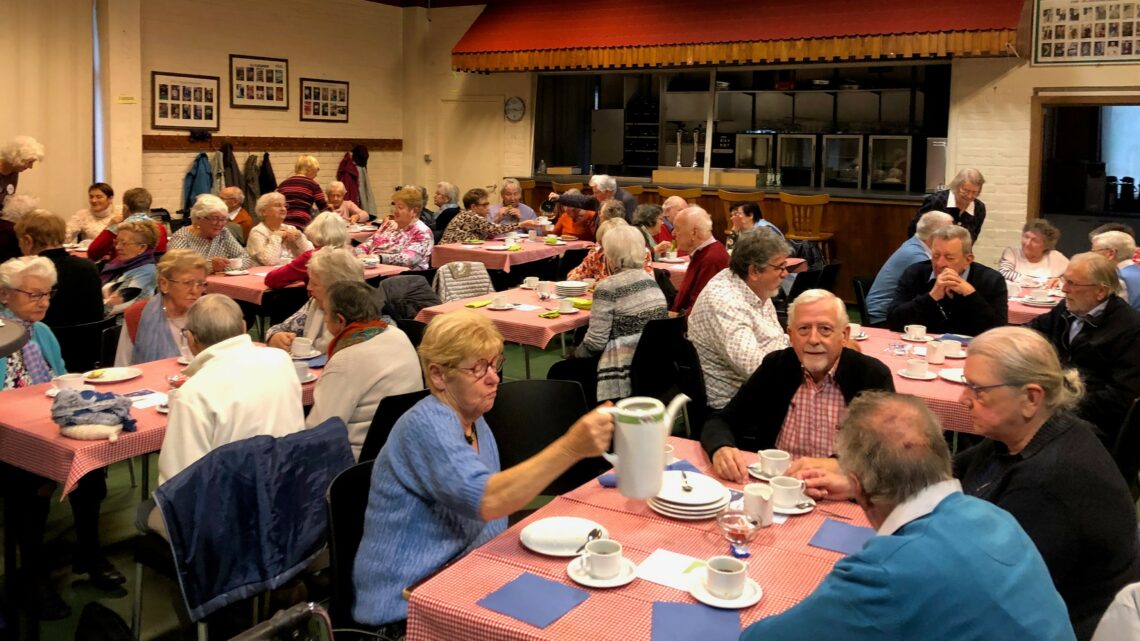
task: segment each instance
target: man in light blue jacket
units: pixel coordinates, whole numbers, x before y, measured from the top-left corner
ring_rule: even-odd
[[[919,220],[915,234],[901,245],[888,259],[878,273],[866,298],[869,319],[862,319],[865,324],[879,326],[885,323],[901,275],[911,265],[931,259],[931,235],[939,228],[952,224],[953,218],[947,213],[934,211],[925,213]]]
[[[952,474],[951,460],[939,423],[919,398],[884,392],[867,392],[849,404],[839,435],[838,461],[850,480],[854,497],[877,532],[859,552],[838,562],[822,584],[798,606],[750,625],[741,636],[742,641],[765,641],[817,639],[870,640],[979,641],[993,639],[1033,639],[1037,641],[1071,641],[1076,638],[1064,603],[1056,590],[1038,550],[1012,516],[989,502],[964,495]]]

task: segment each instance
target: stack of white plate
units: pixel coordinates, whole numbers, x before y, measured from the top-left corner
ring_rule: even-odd
[[[560,281],[556,283],[556,294],[561,297],[577,297],[585,294],[588,287],[587,283],[580,281],[566,280],[568,281]]]
[[[689,491],[684,490],[685,480],[680,471],[673,470],[663,472],[662,488],[658,495],[648,500],[649,508],[667,517],[685,520],[700,520],[712,518],[730,503],[731,492],[719,482],[706,475],[690,472],[686,473]]]

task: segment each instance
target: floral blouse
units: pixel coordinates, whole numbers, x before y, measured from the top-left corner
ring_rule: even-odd
[[[594,278],[600,281],[610,276],[601,245],[597,243],[587,254],[580,265],[569,271],[567,278],[571,280],[582,280],[586,278]],[[647,249],[644,261],[644,269],[647,273],[652,274],[651,254]]]
[[[447,227],[439,243],[455,243],[470,239],[486,240],[500,234],[505,234],[519,227],[517,223],[494,224],[484,217],[470,210],[464,210],[453,218]]]
[[[384,264],[404,266],[414,270],[429,269],[434,241],[433,233],[422,221],[418,220],[402,230],[396,229],[392,223],[386,223],[367,240],[358,245],[354,250],[357,255],[371,255],[378,256]]]

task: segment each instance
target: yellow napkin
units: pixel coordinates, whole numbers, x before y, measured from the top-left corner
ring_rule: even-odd
[[[470,308],[480,308],[488,305],[493,301],[487,300],[474,301],[466,304],[465,307]]]
[[[548,319],[552,319],[559,318],[561,314],[556,310],[552,310],[539,314],[540,317]]]
[[[575,308],[583,310],[592,310],[592,299],[574,298],[569,298]]]
[[[508,247],[507,251],[519,251],[522,249],[521,245],[515,244]]]

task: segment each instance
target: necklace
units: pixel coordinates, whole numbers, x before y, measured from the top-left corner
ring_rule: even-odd
[[[465,439],[469,445],[474,445],[477,440],[477,434],[474,427],[469,434],[465,434]]]

